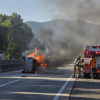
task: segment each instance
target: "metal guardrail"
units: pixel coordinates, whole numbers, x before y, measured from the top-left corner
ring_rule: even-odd
[[[25,63],[23,59],[16,59],[12,60],[0,60],[0,72],[9,71],[15,70],[24,69]]]

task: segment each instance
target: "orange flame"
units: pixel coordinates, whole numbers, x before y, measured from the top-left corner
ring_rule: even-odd
[[[40,65],[46,67],[47,65],[47,63],[44,63],[44,56],[46,55],[42,54],[40,57],[37,53],[37,48],[35,48],[35,52],[34,52],[26,56],[28,57],[32,57],[36,59]]]
[[[37,73],[37,71],[34,72]]]

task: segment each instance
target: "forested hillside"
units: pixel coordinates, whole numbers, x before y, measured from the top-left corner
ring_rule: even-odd
[[[26,23],[23,23],[23,18],[22,20],[21,16],[16,13],[13,13],[13,14],[9,16],[5,14],[3,15],[4,14],[0,14],[0,53],[5,53],[5,58],[8,59],[12,59],[13,57],[17,59],[22,57],[21,56],[22,52],[26,50],[27,48],[28,50],[28,46],[31,40],[34,36],[32,32],[31,28],[28,27]]]
[[[53,21],[44,22],[38,23],[40,22],[28,21],[26,22],[29,27],[31,27],[33,32],[34,32],[35,36],[39,41],[43,43],[44,46],[48,52],[48,54],[45,54],[50,56],[53,55],[54,59],[63,58],[61,59],[70,58],[75,58],[79,55],[85,56],[84,55],[84,47],[87,45],[91,45],[89,46],[95,45],[93,46],[98,45],[96,46],[100,45],[100,25],[98,25],[92,24],[83,20],[51,20]],[[31,50],[33,47],[35,46],[31,46]],[[44,51],[45,53],[45,50]]]

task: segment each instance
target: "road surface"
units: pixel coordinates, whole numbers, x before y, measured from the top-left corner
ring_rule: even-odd
[[[22,71],[18,71],[8,72],[0,73],[0,100],[67,100],[70,94],[70,90],[71,90],[74,79],[72,78],[71,77],[73,69],[73,64],[64,64],[63,67],[59,67],[55,72],[51,73],[46,73],[30,74],[24,74],[20,72]]]
[[[100,100],[100,79],[92,79],[81,78],[77,79],[74,85],[74,87],[71,95],[71,99],[69,100]]]

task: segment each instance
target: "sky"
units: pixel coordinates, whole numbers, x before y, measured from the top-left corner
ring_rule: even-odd
[[[76,20],[83,20],[90,23],[100,25],[100,0],[0,0],[0,13],[8,15],[10,15],[14,12],[21,15],[22,18],[24,22],[29,21],[43,22],[57,19],[61,19]]]
[[[50,13],[46,12],[44,3],[42,2],[45,0],[0,0],[0,13],[3,14],[10,15],[14,12],[21,15],[22,18],[24,22],[29,21],[43,22],[51,20],[50,16],[49,18],[49,14]]]

